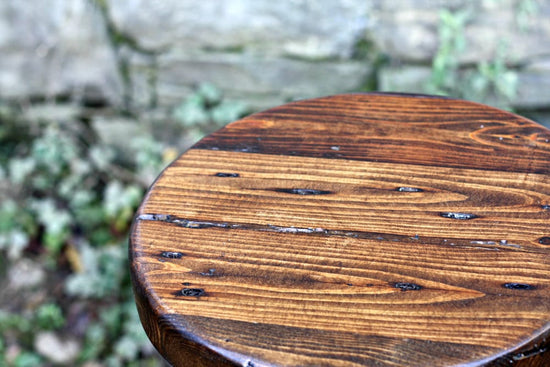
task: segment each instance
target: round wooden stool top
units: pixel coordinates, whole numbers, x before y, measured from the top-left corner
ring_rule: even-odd
[[[438,97],[386,94],[351,94],[294,102],[244,118],[203,139],[166,169],[151,188],[137,214],[131,238],[130,259],[138,307],[145,330],[158,350],[175,366],[480,366],[549,366],[550,274],[550,131],[520,116],[475,103]]]

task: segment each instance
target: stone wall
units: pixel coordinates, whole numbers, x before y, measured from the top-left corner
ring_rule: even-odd
[[[455,73],[474,70],[479,63],[493,61],[500,51],[506,72],[513,72],[517,79],[516,93],[510,103],[513,108],[544,120],[550,103],[550,0],[341,0],[333,1],[291,0],[278,2],[259,0],[204,1],[184,0],[69,0],[31,1],[0,1],[0,99],[7,101],[63,98],[91,105],[106,103],[113,106],[138,110],[174,108],[199,82],[208,81],[222,89],[227,97],[247,101],[254,109],[264,108],[293,99],[352,91],[373,89],[423,93],[432,76],[432,59],[441,52],[441,27],[452,29],[453,24],[442,24],[441,11],[446,8],[452,14],[468,14],[460,27],[462,48],[452,56]]]
[[[546,110],[550,108],[550,21],[550,1],[522,0],[499,0],[471,2],[455,0],[438,2],[446,5],[451,11],[467,13],[464,25],[464,44],[463,51],[456,54],[460,67],[467,70],[482,62],[490,63],[501,53],[506,62],[506,68],[517,76],[516,94],[509,104],[515,109],[533,115],[532,110]],[[414,1],[385,1],[377,13],[376,24],[369,31],[383,53],[387,54],[391,61],[378,70],[379,88],[383,90],[399,90],[409,92],[418,92],[430,77],[432,61],[440,46],[441,18],[433,6],[438,1]],[[401,4],[398,8],[393,6],[397,3]]]

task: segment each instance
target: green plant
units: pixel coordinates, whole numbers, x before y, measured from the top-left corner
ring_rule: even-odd
[[[147,185],[139,180],[141,171],[148,169],[159,173],[164,163],[162,159],[162,147],[158,144],[148,143],[156,149],[147,151],[147,157],[143,158],[145,138],[141,138],[140,147],[135,146],[134,162],[122,162],[117,158],[122,155],[99,143],[86,144],[88,137],[77,131],[69,131],[53,121],[36,126],[36,134],[27,141],[20,141],[10,159],[3,159],[6,163],[2,169],[9,188],[11,200],[5,201],[0,208],[0,248],[8,248],[11,257],[17,257],[25,243],[32,239],[40,240],[47,254],[54,259],[77,233],[87,239],[102,239],[101,243],[118,242],[122,233],[127,229],[133,212]],[[14,140],[18,137],[8,133],[3,140]]]
[[[14,367],[35,367],[40,366],[44,363],[41,357],[34,353],[26,351],[24,351],[17,356],[14,361],[13,364]]]
[[[56,280],[42,286],[40,291],[49,295],[38,302],[22,308],[18,305],[7,311],[0,311],[0,367],[51,366],[47,358],[34,350],[37,332],[49,332],[63,339],[79,339],[80,355],[71,365],[82,365],[91,361],[109,367],[128,366],[160,366],[159,362],[141,326],[133,298],[128,268],[127,250],[128,232],[134,214],[147,188],[168,162],[175,158],[177,150],[167,143],[157,140],[145,129],[123,146],[110,145],[102,141],[92,128],[87,118],[61,123],[47,119],[39,121],[24,121],[18,108],[0,105],[0,275],[7,274],[6,266],[28,255],[48,269],[48,275]],[[198,136],[242,115],[245,110],[243,103],[225,101],[217,88],[204,83],[174,111],[174,117],[164,129]]]
[[[506,48],[505,44],[501,43],[496,56],[493,60],[479,63],[476,70],[470,73],[468,81],[469,88],[468,92],[471,99],[481,101],[485,101],[488,96],[495,96],[494,100],[492,104],[504,108],[509,108],[509,103],[515,98],[517,93],[518,79],[517,73],[509,68],[506,64],[505,52]]]
[[[192,134],[194,140],[198,140],[207,133],[228,123],[236,120],[250,112],[248,107],[242,102],[231,100],[225,100],[220,90],[209,83],[201,83],[198,88],[179,105],[173,110],[173,117]]]
[[[539,2],[536,0],[521,0],[517,2],[515,14],[516,12],[516,22],[518,27],[520,31],[526,31],[529,29],[531,17],[536,14],[539,9]]]
[[[0,310],[0,333],[4,333],[10,331],[15,331],[21,333],[28,333],[32,328],[32,324],[31,320],[18,314],[11,312]]]
[[[126,280],[126,252],[124,247],[117,244],[107,245],[97,248],[95,248],[86,243],[81,243],[79,250],[80,271],[69,276],[65,284],[65,289],[69,295],[82,298],[95,298],[100,299],[109,295],[119,296],[115,292],[120,291],[121,283]]]
[[[35,332],[39,330],[47,330],[61,327],[64,321],[61,311],[58,306],[52,303],[48,303],[39,307],[35,314],[29,316],[0,310],[0,366],[27,367],[35,367],[44,365],[43,359],[33,351],[33,347],[32,343]],[[6,358],[7,340],[18,339],[20,351],[11,359]]]
[[[447,94],[456,89],[459,79],[458,73],[460,65],[459,62],[459,56],[464,50],[466,46],[466,40],[464,36],[464,29],[467,22],[471,17],[470,9],[464,9],[453,13],[447,9],[440,10],[440,23],[438,28],[439,42],[439,46],[437,52],[432,61],[432,70],[430,82],[427,87],[429,93],[438,94]]]
[[[27,254],[28,249],[46,263],[49,268],[63,276],[65,297],[69,300],[89,302],[93,306],[88,310],[90,323],[95,319],[101,330],[108,330],[100,340],[92,332],[86,335],[80,363],[85,363],[93,358],[113,366],[127,365],[144,350],[151,350],[147,339],[136,317],[130,285],[126,251],[127,233],[133,215],[150,181],[145,183],[141,178],[144,171],[158,173],[167,162],[162,157],[168,147],[145,136],[129,148],[134,150],[130,160],[124,159],[122,152],[97,140],[87,126],[76,121],[71,125],[62,125],[54,121],[29,122],[20,120],[7,120],[6,115],[0,115],[0,147],[11,146],[11,151],[0,149],[0,195],[7,198],[0,203],[0,259],[3,264],[4,255],[14,261]],[[43,366],[48,364],[34,351],[33,341],[37,330],[52,330],[63,334],[71,332],[66,322],[68,306],[63,307],[50,299],[22,313],[14,312],[0,312],[0,366]],[[121,308],[116,319],[107,320],[100,317],[114,307]],[[95,351],[89,348],[91,340],[96,341]],[[13,356],[6,359],[7,348]]]
[[[506,64],[506,43],[502,40],[492,60],[483,61],[472,67],[461,64],[460,57],[467,49],[467,43],[464,35],[467,23],[472,20],[475,9],[471,2],[466,8],[453,12],[447,9],[441,10],[438,32],[439,38],[439,46],[432,63],[431,77],[425,88],[427,93],[447,95],[491,104],[503,108],[510,108],[510,104],[516,95],[517,89],[517,73]]]
[[[14,259],[20,257],[23,250],[29,243],[29,237],[33,235],[36,231],[36,226],[30,213],[18,207],[16,201],[7,199],[0,206],[0,250],[4,250],[10,259]]]
[[[65,319],[63,313],[61,309],[57,304],[53,303],[46,303],[39,306],[36,311],[35,316],[35,322],[38,327],[44,330],[54,330],[59,329],[65,325]]]

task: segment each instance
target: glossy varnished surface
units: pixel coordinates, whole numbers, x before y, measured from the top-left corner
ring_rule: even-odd
[[[157,348],[175,366],[498,366],[550,366],[550,353],[546,353],[550,314],[550,132],[535,123],[512,114],[470,102],[420,96],[356,94],[301,101],[256,114],[232,124],[202,140],[171,165],[154,184],[137,213],[132,235],[130,252],[137,304],[145,329]]]

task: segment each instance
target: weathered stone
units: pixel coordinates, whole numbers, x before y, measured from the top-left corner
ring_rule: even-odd
[[[523,68],[523,70],[533,72],[537,72],[550,73],[550,58],[542,58],[540,59],[535,59],[533,60]]]
[[[113,51],[109,44],[103,21],[89,1],[83,0],[70,1],[56,0],[45,2],[36,0],[21,2],[0,1],[0,88],[0,98],[52,97],[60,95],[69,95],[79,98],[87,98],[87,94],[91,93],[91,97],[97,100],[99,94],[105,99],[115,103],[119,98],[120,83]]]
[[[550,2],[537,2],[538,6],[537,14],[526,15],[526,22],[523,26],[520,16],[514,7],[488,11],[483,11],[475,16],[471,24],[467,25],[465,29],[466,49],[459,59],[465,63],[470,63],[494,59],[500,51],[511,64],[520,64],[542,55],[547,55],[550,51],[550,26],[547,21],[550,14]]]
[[[532,109],[536,109],[550,106],[550,71],[535,70],[531,71],[524,71],[519,73],[518,89],[517,96],[514,100],[513,106],[517,108],[524,109],[528,108]]]
[[[322,2],[310,0],[280,1],[260,1],[254,0],[218,1],[168,0],[164,1],[130,0],[126,1],[110,1],[109,5],[112,18],[117,27],[135,40],[141,47],[151,50],[176,49],[183,50],[212,50],[225,51],[230,50],[248,53],[260,53],[264,55],[288,55],[309,58],[349,57],[357,40],[365,29],[368,6],[367,1],[342,1]]]
[[[429,63],[439,48],[438,28],[444,25],[439,15],[442,9],[448,9],[453,13],[468,12],[464,26],[465,49],[456,56],[461,63],[471,63],[494,59],[498,53],[503,51],[505,56],[513,63],[518,64],[535,57],[550,53],[550,25],[547,20],[550,15],[550,1],[536,1],[533,9],[523,9],[521,1],[508,0],[504,1],[484,1],[474,2],[465,0],[447,1],[378,1],[370,14],[373,21],[369,30],[371,37],[384,53],[397,60]]]
[[[464,7],[469,0],[373,0],[373,8],[380,11],[388,12],[405,11],[414,9],[421,10],[431,10],[446,7],[446,8],[455,9]]]
[[[382,51],[394,59],[413,61],[425,61],[430,59],[436,53],[438,46],[437,26],[439,17],[437,11],[432,10],[417,10],[409,9],[404,11],[399,8],[392,10],[378,10],[373,13],[373,25],[369,30],[374,41]]]
[[[57,335],[51,332],[41,332],[36,335],[34,342],[34,348],[38,353],[54,363],[67,365],[75,361],[79,354],[81,348],[79,343],[73,339],[68,339],[64,340]]]
[[[313,63],[300,60],[293,60],[282,58],[252,58],[246,55],[228,54],[223,55],[206,53],[192,55],[175,52],[159,56],[158,61],[159,68],[157,84],[159,100],[169,104],[178,103],[185,96],[183,88],[189,88],[201,82],[208,81],[222,89],[228,98],[243,97],[250,97],[252,101],[261,99],[276,102],[297,98],[304,98],[328,94],[332,94],[356,90],[361,87],[372,69],[367,63],[356,61],[320,61]]]
[[[378,74],[378,89],[382,91],[400,92],[409,93],[426,93],[427,87],[431,74],[431,70],[429,67],[419,66],[403,66],[399,67],[387,67],[381,68]]]
[[[550,112],[546,111],[540,111],[518,110],[517,113],[530,119],[549,128],[550,128]]]
[[[544,108],[550,105],[550,62],[544,60],[540,60],[535,63],[518,72],[517,94],[510,103],[512,107],[523,110],[528,109],[539,109]],[[426,93],[431,75],[431,69],[428,67],[403,65],[398,67],[390,66],[384,67],[379,70],[378,77],[378,86],[380,91],[392,91],[414,93]],[[499,101],[497,97],[489,95],[482,102],[499,107]]]
[[[445,8],[452,14],[467,14],[464,24],[455,33],[457,38],[464,37],[465,48],[448,56],[465,68],[500,57],[521,74],[518,98],[513,104],[520,108],[547,108],[547,68],[544,59],[550,52],[550,1],[542,0],[341,0],[330,2],[299,0],[284,2],[241,0],[228,2],[180,0],[153,1],[139,0],[97,2],[88,0],[42,2],[31,0],[26,2],[0,2],[0,99],[27,98],[47,99],[60,96],[94,105],[106,101],[120,107],[136,108],[141,111],[159,106],[169,111],[182,101],[199,82],[210,81],[222,90],[227,98],[244,99],[253,109],[262,109],[293,99],[358,90],[372,71],[369,61],[354,62],[351,57],[366,53],[359,45],[369,44],[368,52],[384,54],[390,62],[378,74],[380,89],[407,92],[424,92],[429,67],[440,46],[439,32],[446,27],[440,15]],[[97,6],[106,3],[105,13]]]
[[[518,90],[517,97],[514,101],[513,105],[518,109],[526,110],[527,109],[533,109],[534,111],[529,113],[529,116],[537,121],[550,127],[550,113],[544,111],[544,109],[549,109],[550,103],[550,58],[537,59],[527,65],[519,72],[518,79]]]

